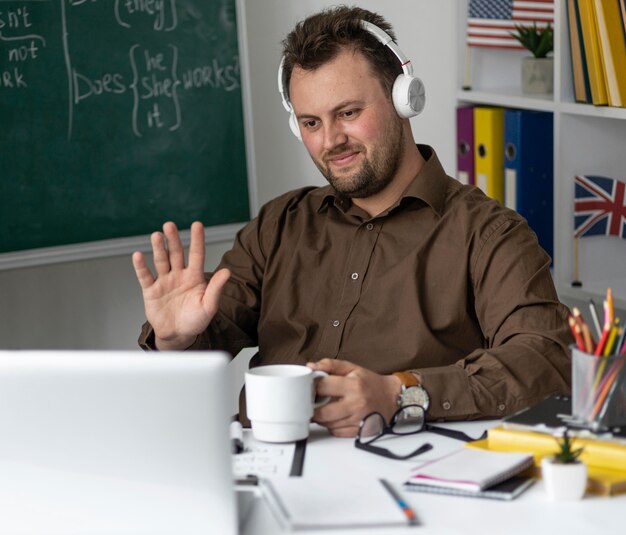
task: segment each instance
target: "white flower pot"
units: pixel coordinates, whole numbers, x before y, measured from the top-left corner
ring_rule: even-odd
[[[548,95],[553,93],[553,57],[543,58],[526,57],[522,59],[521,73],[522,91],[525,94]]]
[[[578,500],[582,498],[585,492],[587,481],[587,468],[585,464],[580,461],[566,464],[555,462],[552,457],[546,457],[542,459],[541,465],[542,477],[544,481],[547,493],[550,499],[555,501]]]

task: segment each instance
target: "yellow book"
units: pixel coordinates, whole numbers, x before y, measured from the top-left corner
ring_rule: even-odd
[[[609,496],[626,493],[626,467],[622,470],[611,469],[590,465],[587,463],[588,476],[587,492],[598,495]],[[555,447],[552,445],[548,451],[544,448],[537,449],[536,446],[525,446],[519,445],[513,446],[492,441],[488,438],[482,440],[466,443],[466,447],[496,451],[517,451],[533,453],[535,466],[522,474],[528,476],[541,477],[541,471],[540,467],[542,458],[547,455],[553,455],[556,451]],[[550,435],[546,435],[555,444],[554,438]],[[490,435],[493,430],[489,430]]]
[[[580,29],[577,0],[567,0],[568,36],[569,34],[572,68],[572,74],[574,89],[574,93],[576,102],[587,103],[591,103],[591,98],[588,80],[588,75],[586,72],[586,62],[584,57],[583,59],[584,49],[582,43],[582,37],[580,34]]]
[[[598,26],[598,34],[602,56],[607,89],[608,101],[609,106],[626,107],[626,42],[623,31],[619,5],[616,0],[594,0]]]
[[[504,451],[526,451],[542,456],[551,455],[557,452],[558,448],[555,437],[551,434],[527,431],[508,429],[498,426],[488,431],[488,441],[490,449],[496,449]],[[615,441],[601,440],[589,438],[575,437],[574,442],[575,448],[584,447],[583,452],[579,458],[589,466],[610,469],[616,469],[626,472],[626,444]]]
[[[502,204],[504,203],[504,109],[495,107],[475,107],[474,112],[474,140],[475,162],[475,183],[488,196],[497,200]]]
[[[579,9],[585,54],[587,65],[592,97],[592,101],[594,105],[604,105],[608,104],[608,98],[606,86],[606,81],[603,67],[597,28],[597,22],[594,4],[594,0],[578,0]]]

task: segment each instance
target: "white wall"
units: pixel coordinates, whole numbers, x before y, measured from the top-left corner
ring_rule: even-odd
[[[129,256],[125,256],[11,270],[0,272],[0,348],[134,349],[143,314],[140,290],[135,280]],[[323,180],[298,141],[291,135],[276,87],[276,71],[279,60],[280,42],[295,22],[325,6],[337,3],[314,0],[244,0],[250,73],[251,103],[258,199],[262,203],[287,190],[309,184],[322,184]],[[395,0],[391,2],[371,0],[351,3],[382,13],[395,27],[400,47],[413,62],[416,73],[426,84],[427,104],[423,114],[412,120],[416,141],[433,144],[449,174],[454,172],[454,132],[456,21],[455,0]],[[230,243],[216,243],[207,247],[207,270],[215,265]]]

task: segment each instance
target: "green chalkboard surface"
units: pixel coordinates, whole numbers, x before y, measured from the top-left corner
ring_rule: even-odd
[[[0,253],[149,234],[167,220],[175,220],[182,228],[199,219],[208,227],[246,221],[250,217],[235,0],[0,0]]]

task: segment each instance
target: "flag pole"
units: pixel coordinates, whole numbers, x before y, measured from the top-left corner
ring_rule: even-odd
[[[466,44],[466,49],[464,71],[464,78],[462,88],[465,92],[471,90],[471,51],[470,46]]]
[[[574,256],[573,261],[574,277],[572,283],[571,282],[572,287],[582,287],[582,283],[579,278],[579,238],[574,235]]]

